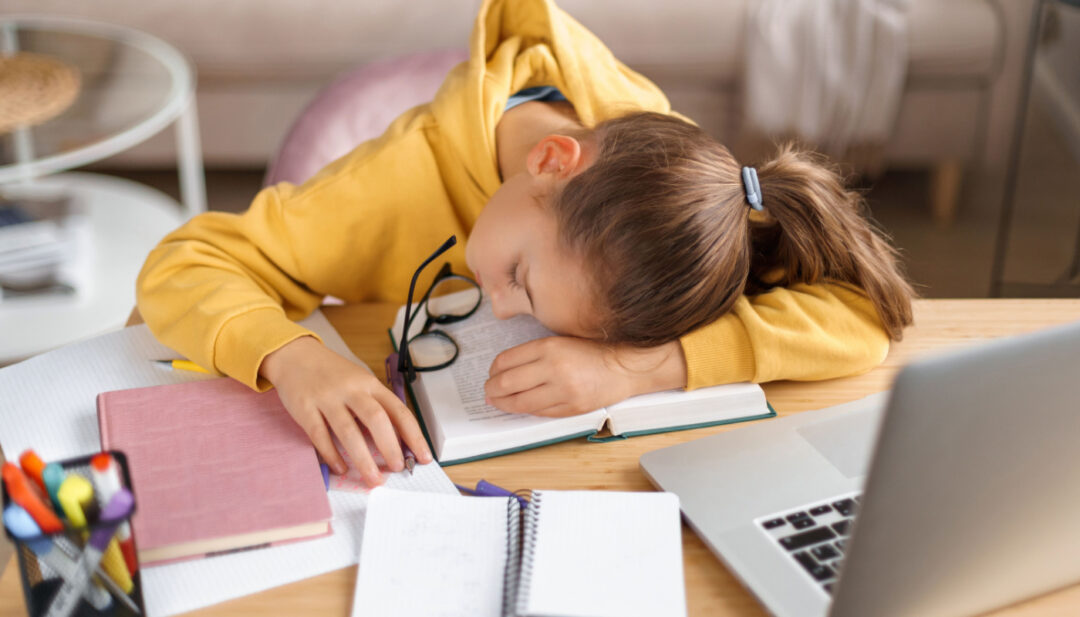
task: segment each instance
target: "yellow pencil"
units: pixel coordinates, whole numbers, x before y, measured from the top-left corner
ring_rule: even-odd
[[[197,364],[189,360],[184,360],[178,359],[176,360],[155,360],[154,362],[170,367],[175,370],[184,370],[209,374],[210,372]]]

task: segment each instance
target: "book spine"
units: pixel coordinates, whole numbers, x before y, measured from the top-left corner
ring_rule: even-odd
[[[96,400],[96,404],[97,418],[102,452],[110,450],[111,439],[108,432],[108,428],[106,416],[106,404],[107,393],[98,393]]]
[[[524,615],[528,605],[528,598],[533,570],[533,560],[537,538],[539,517],[542,504],[542,492],[534,490],[524,514],[524,529],[521,540],[520,571],[517,583],[517,591],[515,601],[515,612],[509,615]]]
[[[520,531],[521,507],[516,497],[508,497],[507,502],[507,519],[506,523],[507,533],[506,566],[504,570],[503,601],[503,617],[515,617],[517,605],[516,600],[520,576],[521,554],[521,535]]]

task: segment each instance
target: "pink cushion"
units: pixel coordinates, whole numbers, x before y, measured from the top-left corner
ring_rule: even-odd
[[[468,58],[465,50],[443,50],[398,57],[365,65],[342,75],[316,97],[293,123],[267,172],[263,184],[270,185],[284,181],[301,184],[330,162],[346,154],[362,142],[380,136],[398,115],[416,105],[430,101],[452,67]]]

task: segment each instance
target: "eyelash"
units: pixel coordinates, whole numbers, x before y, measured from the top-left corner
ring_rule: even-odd
[[[509,280],[509,286],[515,289],[520,287],[520,284],[517,279],[517,271],[519,263],[515,262],[509,269],[507,273]]]

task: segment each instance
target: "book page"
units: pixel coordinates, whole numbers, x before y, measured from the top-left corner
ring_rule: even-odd
[[[763,390],[757,383],[735,383],[689,390],[675,390],[645,394],[626,399],[607,408],[611,432],[616,435],[638,431],[645,431],[737,419],[768,414],[769,410]]]
[[[367,512],[352,609],[352,616],[403,617],[417,615],[449,617],[501,617],[503,608],[503,592],[507,550],[508,498],[468,497],[398,491],[380,487],[372,491]]]
[[[530,316],[521,316],[499,321],[492,312],[490,301],[486,298],[475,313],[463,321],[439,327],[455,340],[460,350],[457,360],[446,369],[420,373],[414,388],[421,405],[421,411],[438,450],[440,445],[457,441],[468,450],[440,450],[440,460],[450,460],[529,444],[589,430],[598,430],[607,416],[603,409],[581,415],[554,419],[522,414],[509,414],[485,403],[484,385],[488,378],[491,364],[499,353],[522,343],[555,334]],[[401,310],[393,332],[401,332],[403,315]]]
[[[519,615],[621,617],[664,615],[674,617],[686,614],[679,500],[673,493],[588,491],[534,491],[523,531],[522,571],[516,609]]]

